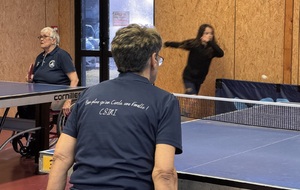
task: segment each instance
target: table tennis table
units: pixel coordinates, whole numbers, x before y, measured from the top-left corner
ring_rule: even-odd
[[[175,165],[178,172],[179,181],[184,182],[179,189],[186,189],[187,185],[191,189],[203,189],[199,184],[207,183],[239,188],[252,189],[300,189],[300,131],[270,128],[228,123],[216,121],[198,119],[182,122],[183,148],[183,154],[175,156]]]
[[[87,87],[71,87],[63,85],[57,85],[34,83],[11,82],[7,81],[0,81],[0,108],[6,108],[3,117],[5,118],[10,107],[20,106],[25,105],[31,105],[36,104],[36,119],[35,123],[36,127],[41,127],[41,130],[37,130],[37,149],[35,152],[35,160],[37,164],[39,156],[39,151],[49,149],[49,120],[50,106],[51,102],[58,100],[73,99],[77,99],[81,91],[82,91]]]

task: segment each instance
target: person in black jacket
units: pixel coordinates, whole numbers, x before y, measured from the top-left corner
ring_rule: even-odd
[[[185,87],[185,94],[197,94],[200,92],[200,88],[206,77],[208,73],[211,62],[214,57],[223,57],[224,53],[222,49],[217,45],[214,35],[214,29],[211,25],[207,24],[202,24],[199,28],[197,36],[195,39],[190,39],[179,42],[168,41],[164,43],[165,47],[181,48],[189,51],[188,61],[183,73],[183,80]]]

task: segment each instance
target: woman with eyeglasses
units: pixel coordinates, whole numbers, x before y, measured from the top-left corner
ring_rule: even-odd
[[[39,41],[40,45],[43,50],[37,57],[35,63],[31,67],[26,78],[26,82],[41,83],[53,84],[62,85],[68,85],[72,87],[77,86],[79,80],[71,57],[69,53],[59,47],[60,37],[56,29],[49,27],[44,27],[40,32],[40,36],[38,36]],[[35,105],[30,105],[28,106],[22,106],[18,107],[18,113],[21,118],[34,119],[35,117]],[[64,114],[69,114],[71,104],[71,100],[67,100],[63,102],[52,102],[52,109],[57,110],[63,109]]]
[[[165,47],[181,48],[189,51],[188,59],[187,64],[183,72],[183,80],[185,88],[185,94],[199,94],[200,88],[206,77],[209,71],[210,66],[211,62],[214,57],[223,57],[224,53],[222,49],[217,45],[214,35],[214,28],[208,24],[204,24],[199,27],[198,33],[195,39],[190,39],[179,42],[168,41],[164,43]]]

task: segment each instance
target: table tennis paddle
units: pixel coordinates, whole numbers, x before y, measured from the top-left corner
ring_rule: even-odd
[[[33,71],[34,67],[33,64],[31,64],[28,71],[27,76],[28,80],[31,80],[32,78]]]

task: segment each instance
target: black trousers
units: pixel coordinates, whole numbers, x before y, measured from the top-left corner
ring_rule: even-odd
[[[188,80],[184,79],[185,93],[186,94],[194,95],[198,95],[199,92],[202,84],[202,82],[192,82]]]

